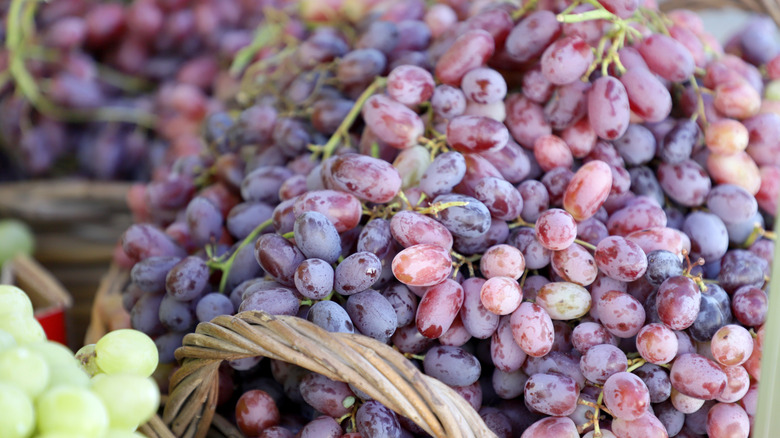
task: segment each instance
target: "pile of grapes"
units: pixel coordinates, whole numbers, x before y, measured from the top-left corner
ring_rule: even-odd
[[[255,28],[285,28],[285,38],[295,39],[301,30],[284,12],[286,1],[201,0],[135,0],[131,1],[63,0],[44,2],[29,0],[0,1],[0,24],[6,32],[0,32],[0,140],[1,180],[37,177],[79,176],[97,179],[124,179],[148,181],[154,168],[202,149],[199,127],[205,115],[222,107],[222,102],[235,93],[238,75],[255,54]]]
[[[123,296],[134,327],[154,337],[162,362],[173,368],[175,349],[198,322],[250,309],[305,318],[330,331],[360,333],[391,345],[427,374],[443,381],[470,402],[498,437],[747,437],[755,414],[773,242],[772,228],[780,186],[780,52],[773,22],[759,16],[723,46],[705,31],[698,16],[684,9],[663,14],[648,0],[532,1],[521,7],[501,2],[343,1],[301,2],[301,18],[312,25],[296,47],[268,46],[241,91],[249,104],[237,112],[209,114],[203,128],[209,153],[181,158],[129,195],[137,221],[123,234],[117,259],[131,270],[132,283]],[[423,435],[418,427],[351,387],[286,363],[255,358],[222,364],[219,409],[250,437],[403,437]]]
[[[12,286],[0,285],[0,421],[0,436],[7,438],[49,437],[74,438],[143,438],[134,431],[156,414],[160,401],[159,386],[150,376],[157,366],[158,360],[155,345],[148,336],[138,331],[126,329],[107,334],[94,345],[84,347],[77,355],[61,344],[47,340],[41,326],[33,317],[33,308],[29,298],[22,290]]]

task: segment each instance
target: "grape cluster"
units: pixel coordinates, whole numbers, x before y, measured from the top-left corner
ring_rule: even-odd
[[[139,0],[127,1],[64,0],[55,2],[33,2],[14,0],[0,4],[0,14],[5,31],[0,36],[0,71],[4,72],[0,86],[0,125],[2,180],[36,177],[77,176],[103,180],[118,179],[148,181],[154,169],[180,156],[196,154],[203,149],[199,127],[206,114],[222,107],[237,87],[237,75],[256,54],[255,28],[283,28],[290,39],[295,39],[298,29],[297,22],[285,14],[286,1],[253,2],[237,0]]]
[[[135,432],[138,426],[148,421],[157,411],[160,401],[159,386],[150,376],[157,366],[157,352],[153,341],[142,332],[126,329],[107,334],[94,345],[82,348],[76,356],[67,347],[55,342],[47,341],[42,329],[33,316],[32,304],[26,294],[16,287],[4,285],[0,287],[0,383],[0,408],[4,414],[0,418],[0,436],[11,438],[46,437],[122,438],[137,438],[142,436]]]
[[[417,0],[394,2],[301,2],[301,18],[314,23],[297,46],[271,47],[245,80],[246,105],[239,111],[210,113],[203,128],[210,153],[181,158],[129,195],[138,222],[124,233],[118,259],[131,269],[132,283],[123,296],[134,327],[155,338],[162,362],[175,366],[173,352],[196,324],[219,315],[252,310],[303,317],[331,332],[360,333],[391,345],[427,373],[457,390],[500,437],[747,437],[755,410],[774,235],[763,228],[772,226],[780,181],[777,154],[780,120],[769,92],[778,86],[756,66],[770,66],[780,47],[748,28],[723,47],[706,32],[698,16],[684,9],[661,15],[651,2],[616,0],[593,2],[531,2],[521,8],[500,2],[426,4]],[[422,430],[350,386],[283,362],[255,358],[226,363],[220,370],[220,409],[248,435],[264,437],[418,436]]]

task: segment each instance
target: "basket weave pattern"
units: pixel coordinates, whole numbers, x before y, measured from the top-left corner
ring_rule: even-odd
[[[172,377],[170,395],[162,418],[176,437],[204,437],[212,421],[216,405],[217,383],[216,374],[221,361],[253,357],[258,355],[291,363],[336,380],[348,382],[399,414],[409,418],[431,435],[438,437],[495,437],[469,403],[445,384],[420,372],[401,354],[389,346],[362,335],[328,332],[309,322],[295,317],[270,315],[262,312],[251,311],[232,316],[220,316],[209,322],[200,324],[195,333],[185,336],[182,347],[177,350],[176,357],[184,364]]]

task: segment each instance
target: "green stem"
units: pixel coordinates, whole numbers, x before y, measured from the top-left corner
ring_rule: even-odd
[[[273,221],[272,219],[268,219],[259,225],[246,237],[243,240],[227,260],[223,261],[207,263],[211,268],[221,270],[222,272],[222,277],[220,281],[219,289],[221,293],[225,293],[225,289],[228,277],[232,267],[232,265],[237,255],[245,246],[251,242],[254,242],[265,228],[272,225]]]
[[[329,158],[337,148],[344,138],[349,135],[349,131],[356,119],[366,101],[380,89],[385,86],[387,82],[387,78],[383,77],[377,77],[370,86],[364,90],[337,129],[326,144],[317,150],[321,151],[323,160]]]
[[[637,369],[644,365],[647,361],[644,359],[637,359],[629,363],[632,364],[628,367],[626,372],[632,372]]]
[[[563,15],[563,14],[556,15],[557,21],[561,23],[576,23],[594,20],[604,19],[607,20],[614,20],[618,18],[615,15],[605,9],[598,9],[580,13]]]
[[[575,239],[575,241],[574,242],[590,250],[595,252],[597,248],[597,247],[589,243],[579,239]]]

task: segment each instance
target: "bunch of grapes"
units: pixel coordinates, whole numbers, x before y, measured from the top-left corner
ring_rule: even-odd
[[[0,127],[2,180],[38,177],[76,176],[105,180],[110,179],[149,180],[152,170],[181,156],[199,153],[202,149],[199,127],[205,115],[220,108],[235,92],[238,74],[253,58],[264,35],[254,29],[284,29],[275,36],[295,40],[300,31],[298,22],[286,14],[287,1],[197,0],[140,0],[128,1],[65,0],[54,2],[14,0],[0,3],[0,23],[6,31],[0,34],[0,116]]]
[[[158,384],[150,376],[157,366],[157,352],[153,341],[146,335],[138,331],[126,329],[107,334],[95,345],[83,348],[79,353],[81,363],[68,348],[56,342],[47,341],[40,324],[34,319],[32,305],[27,295],[21,289],[3,284],[0,288],[0,408],[4,414],[0,418],[0,436],[9,438],[48,437],[119,438],[142,437],[134,431],[151,418],[159,407],[160,395]]]
[[[771,22],[759,17],[723,47],[706,31],[697,15],[681,9],[662,15],[652,3],[628,0],[532,1],[521,7],[496,1],[426,3],[420,0],[355,2],[334,1],[301,3],[301,18],[314,23],[296,46],[269,46],[243,79],[241,111],[210,113],[203,126],[209,153],[181,158],[130,193],[129,201],[138,221],[123,234],[117,259],[131,270],[132,283],[123,296],[134,327],[154,337],[162,362],[173,368],[174,351],[195,325],[221,315],[258,309],[275,315],[296,315],[332,332],[360,333],[391,345],[426,373],[456,389],[499,437],[747,437],[755,410],[768,297],[766,291],[774,243],[771,231],[780,187],[780,113],[776,99],[780,48],[765,30],[777,31]],[[397,437],[422,435],[421,429],[350,386],[285,363],[258,357],[226,363],[220,370],[220,409],[248,435],[264,437]]]

